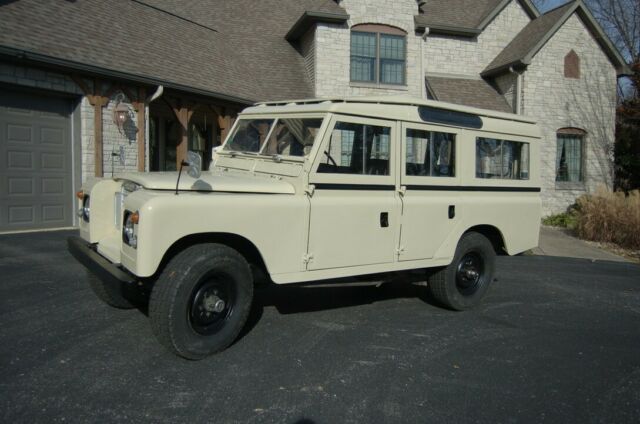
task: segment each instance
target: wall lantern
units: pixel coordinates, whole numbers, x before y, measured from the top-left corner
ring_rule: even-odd
[[[113,121],[116,126],[122,135],[124,131],[124,126],[126,122],[130,117],[130,111],[128,106],[124,102],[124,96],[121,92],[116,98],[116,105],[113,111]]]

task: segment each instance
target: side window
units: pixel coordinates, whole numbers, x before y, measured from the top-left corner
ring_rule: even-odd
[[[407,129],[405,139],[406,167],[405,171],[407,176],[455,177],[455,134],[435,132],[413,129]]]
[[[321,153],[323,157],[318,168],[318,173],[375,175],[389,175],[390,169],[389,163],[390,159],[390,127],[341,122],[337,122],[331,134],[331,138],[325,150]]]
[[[529,143],[518,142],[485,138],[477,138],[476,143],[476,178],[504,179],[529,180]]]

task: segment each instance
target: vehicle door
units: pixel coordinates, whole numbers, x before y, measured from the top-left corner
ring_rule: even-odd
[[[402,154],[401,165],[402,221],[398,260],[403,261],[434,258],[437,252],[455,226],[458,218],[456,207],[459,197],[460,171],[458,167],[461,150],[459,142],[464,131],[454,128],[403,122],[401,144]]]
[[[314,270],[388,263],[395,261],[400,227],[400,202],[396,187],[396,171],[395,160],[398,132],[397,122],[391,121],[338,115],[334,115],[319,149],[309,177],[310,189],[310,225],[307,269]]]

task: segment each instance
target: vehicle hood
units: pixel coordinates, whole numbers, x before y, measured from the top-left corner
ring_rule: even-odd
[[[232,174],[225,172],[205,172],[197,179],[190,177],[184,170],[180,178],[179,190],[184,191],[215,192],[256,193],[279,194],[295,194],[295,190],[292,184],[270,175]],[[127,173],[116,176],[115,180],[129,180],[147,189],[156,190],[175,190],[178,176],[178,172],[152,172],[150,173]]]

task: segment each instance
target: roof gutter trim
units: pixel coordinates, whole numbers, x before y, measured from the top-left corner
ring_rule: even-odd
[[[101,67],[58,58],[29,51],[5,46],[0,46],[0,55],[7,56],[22,60],[65,68],[77,71],[81,71],[93,74],[103,75],[103,76],[156,86],[161,85],[165,87],[193,94],[217,98],[221,100],[248,105],[252,104],[256,101],[189,86],[152,77],[133,74]]]
[[[460,27],[445,25],[432,25],[421,22],[419,18],[422,15],[416,15],[414,18],[416,27],[416,31],[421,32],[425,32],[428,30],[430,35],[431,34],[454,35],[468,37],[475,37],[482,33],[481,29]]]
[[[295,41],[301,37],[311,25],[322,22],[323,23],[332,23],[341,24],[347,22],[351,15],[325,12],[309,11],[305,11],[287,33],[284,38],[290,42]]]

